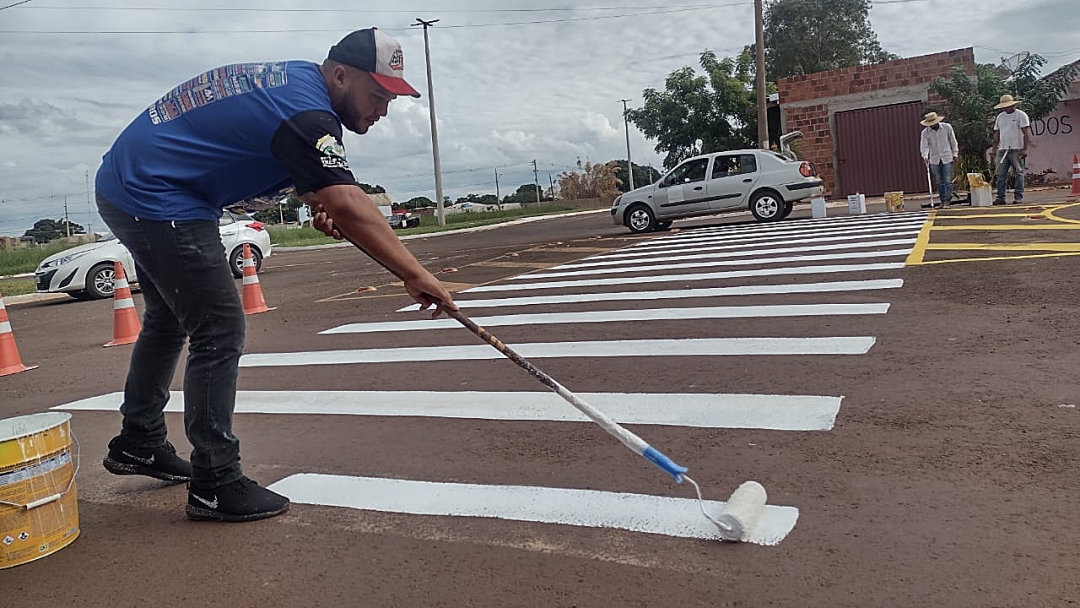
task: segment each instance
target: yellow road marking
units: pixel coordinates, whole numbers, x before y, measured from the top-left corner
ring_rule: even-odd
[[[927,250],[944,251],[960,251],[971,250],[994,251],[1038,251],[1061,252],[1080,252],[1080,243],[1073,242],[1069,243],[1021,243],[995,244],[973,243],[951,243],[931,244],[927,245]]]
[[[1055,213],[1071,207],[1080,206],[1080,203],[1073,203],[1071,204],[1061,205],[1047,211],[1043,214],[1048,218],[1060,222],[1075,224],[1080,224],[1080,220],[1076,220],[1057,217]]]
[[[944,226],[934,226],[931,230],[938,231],[999,231],[1022,230],[1080,230],[1080,226],[1073,224],[1028,225],[989,224],[985,225],[966,225]]]
[[[1012,260],[1042,258],[1057,257],[1064,257],[1080,255],[1080,252],[1076,253],[1060,253],[1038,254],[1013,256],[991,257],[973,258],[951,259],[919,262],[919,265],[946,264],[946,263],[969,262],[1002,261]]]
[[[920,231],[912,251],[906,259],[905,265],[917,265],[923,263],[926,248],[929,243],[930,235],[936,216],[936,211],[932,210],[929,214],[927,219]]]

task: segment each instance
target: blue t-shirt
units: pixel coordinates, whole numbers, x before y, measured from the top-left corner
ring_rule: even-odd
[[[294,184],[299,195],[333,184],[355,184],[341,141],[342,123],[332,108],[326,85],[317,65],[303,60],[286,62],[234,64],[211,70],[174,88],[144,111],[123,131],[105,155],[95,181],[97,192],[118,208],[134,216],[157,221],[219,219],[222,208],[256,196],[270,195]]]

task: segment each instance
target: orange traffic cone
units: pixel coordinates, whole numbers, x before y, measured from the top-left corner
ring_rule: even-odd
[[[1074,154],[1072,177],[1072,183],[1071,194],[1075,196],[1080,196],[1080,155]]]
[[[23,365],[17,348],[2,295],[0,293],[0,376],[6,376],[34,369],[38,366],[27,367]]]
[[[106,347],[131,344],[136,341],[141,330],[141,326],[123,266],[120,261],[115,261],[114,266],[114,340],[104,345]]]
[[[243,247],[243,256],[242,301],[245,314],[248,315],[266,312],[276,309],[267,306],[264,298],[249,244],[245,243]]]

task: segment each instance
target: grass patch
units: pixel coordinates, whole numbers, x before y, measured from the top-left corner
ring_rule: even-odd
[[[36,286],[34,277],[27,278],[14,278],[0,279],[0,293],[4,296],[12,296],[29,294],[36,292]]]
[[[63,242],[54,242],[42,247],[6,250],[0,250],[0,276],[28,273],[34,271],[43,259],[51,255],[79,245]]]
[[[421,224],[417,227],[396,230],[399,236],[426,234],[502,223],[524,217],[539,216],[567,212],[574,208],[555,205],[544,205],[539,207],[531,206],[526,208],[489,212],[463,212],[446,215],[446,226],[438,226],[438,219],[435,215],[421,216]],[[279,225],[268,225],[267,229],[275,246],[309,246],[338,242],[309,226],[298,229],[289,229]]]

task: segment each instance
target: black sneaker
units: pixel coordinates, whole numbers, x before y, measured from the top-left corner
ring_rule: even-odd
[[[192,468],[190,463],[178,456],[174,447],[168,442],[156,448],[135,449],[128,446],[118,435],[109,442],[109,450],[103,461],[104,468],[116,475],[142,475],[170,482],[179,483],[190,481],[192,474]]]
[[[995,205],[1005,205],[1006,201],[1003,199],[995,199],[992,204]]]
[[[253,521],[272,517],[286,512],[290,504],[288,498],[260,486],[254,481],[244,476],[235,481],[212,489],[199,489],[189,484],[188,502],[185,511],[190,520],[209,520],[233,522]]]

